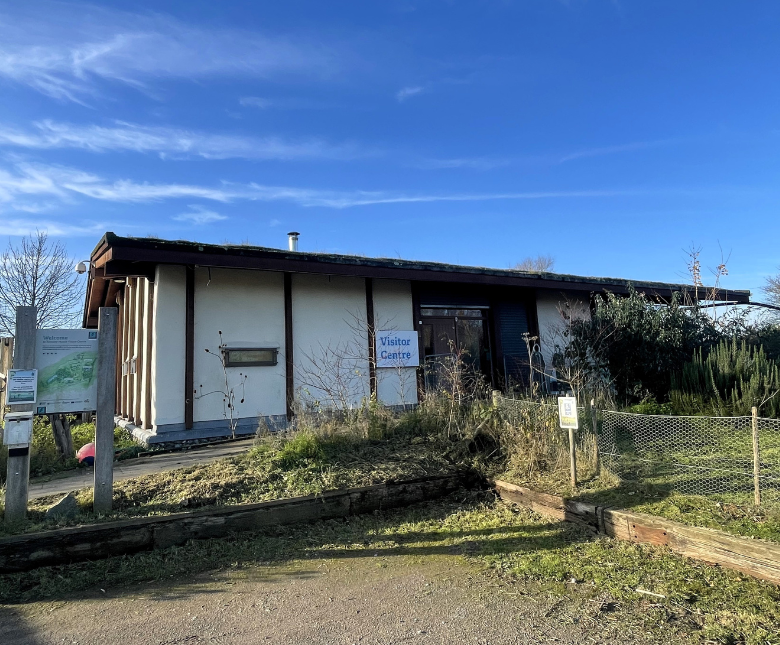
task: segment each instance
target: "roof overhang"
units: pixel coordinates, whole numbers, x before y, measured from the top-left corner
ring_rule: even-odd
[[[690,285],[545,273],[534,273],[515,270],[463,266],[429,262],[316,253],[294,252],[263,247],[203,244],[184,241],[170,241],[151,238],[120,237],[107,232],[92,252],[84,313],[84,327],[96,325],[99,306],[113,305],[112,293],[116,293],[116,278],[145,277],[154,280],[156,266],[161,264],[259,270],[434,282],[566,291],[628,293],[631,288],[662,300],[670,299],[675,292],[686,292],[695,298]],[[708,298],[745,304],[750,302],[750,291],[706,290]]]

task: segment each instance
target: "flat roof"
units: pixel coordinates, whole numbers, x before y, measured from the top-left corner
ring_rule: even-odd
[[[692,293],[694,287],[684,284],[611,278],[469,266],[394,258],[373,258],[361,256],[297,251],[245,245],[218,245],[179,240],[173,241],[154,238],[122,237],[108,231],[92,252],[84,319],[85,327],[89,319],[97,316],[97,307],[104,305],[105,283],[114,278],[137,276],[154,277],[155,267],[160,264],[191,265],[211,267],[264,270],[433,282],[473,284],[553,290],[628,293],[630,288],[664,299],[676,292]],[[715,300],[745,303],[750,302],[750,290],[714,290]],[[713,290],[699,288],[700,292]]]

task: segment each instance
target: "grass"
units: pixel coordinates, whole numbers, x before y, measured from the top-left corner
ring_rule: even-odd
[[[350,433],[325,435],[303,430],[297,434],[268,436],[258,439],[254,447],[245,454],[205,464],[114,483],[113,513],[98,516],[91,512],[92,489],[82,489],[75,494],[82,510],[78,517],[70,520],[45,519],[45,512],[60,496],[46,497],[32,500],[29,506],[29,521],[22,525],[8,527],[0,525],[0,535],[37,531],[78,524],[86,524],[130,517],[160,515],[191,510],[208,506],[249,503],[321,493],[327,490],[370,485],[389,481],[452,473],[467,465],[463,442],[454,442],[435,434],[420,434],[413,431],[400,431],[389,435],[384,439],[365,439]]]
[[[608,608],[612,602],[645,617],[649,624],[669,624],[693,639],[726,644],[768,645],[780,643],[780,589],[729,571],[680,558],[661,548],[593,537],[572,524],[552,522],[522,508],[509,506],[487,494],[463,491],[441,501],[415,505],[406,509],[294,527],[276,527],[227,539],[192,542],[181,547],[94,562],[43,568],[22,574],[0,576],[0,603],[20,603],[63,597],[76,591],[98,588],[106,589],[188,576],[213,569],[245,569],[256,565],[312,559],[385,558],[398,556],[466,558],[501,579],[521,581],[526,594],[547,593],[563,597],[594,598]],[[640,588],[663,596],[650,598],[635,591]]]
[[[780,480],[780,432],[770,430],[774,421],[761,420],[761,459],[764,487],[761,507],[754,506],[752,464],[752,439],[749,422],[737,431],[732,422],[722,425],[708,418],[672,419],[678,429],[665,439],[652,438],[660,426],[640,426],[635,433],[621,427],[614,430],[612,451],[618,456],[602,455],[601,473],[596,474],[593,436],[586,416],[584,429],[579,433],[577,452],[579,486],[574,490],[570,483],[568,442],[557,426],[557,417],[544,406],[517,400],[506,410],[515,427],[511,430],[499,430],[507,453],[505,468],[494,473],[497,478],[543,491],[597,504],[652,514],[690,525],[718,529],[737,535],[780,542],[780,489],[771,489],[772,482]],[[603,436],[599,444],[610,444]]]

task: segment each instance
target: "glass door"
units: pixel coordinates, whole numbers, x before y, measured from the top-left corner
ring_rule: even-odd
[[[421,308],[421,333],[424,347],[426,388],[435,388],[443,385],[442,378],[451,371],[455,354],[459,353],[462,366],[472,375],[482,374],[488,381],[492,381],[492,368],[487,310],[460,308]]]

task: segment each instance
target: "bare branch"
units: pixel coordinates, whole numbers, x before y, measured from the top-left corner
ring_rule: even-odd
[[[17,246],[9,240],[8,247],[0,257],[0,335],[13,335],[15,322],[15,310],[17,306],[37,306],[37,328],[61,328],[78,326],[83,289],[82,279],[74,271],[75,260],[69,256],[63,244],[59,241],[50,242],[46,231],[39,231],[22,239]]]

